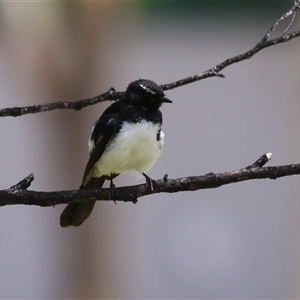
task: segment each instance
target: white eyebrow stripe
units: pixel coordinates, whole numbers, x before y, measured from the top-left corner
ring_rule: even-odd
[[[140,84],[141,87],[145,90],[147,90],[145,91],[154,95],[157,94],[155,92],[146,86],[142,84]]]

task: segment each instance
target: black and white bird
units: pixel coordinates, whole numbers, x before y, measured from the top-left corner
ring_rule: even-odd
[[[161,87],[151,80],[140,79],[129,84],[123,97],[108,107],[94,125],[92,129],[88,144],[90,153],[90,157],[85,170],[82,183],[80,189],[100,189],[106,179],[111,181],[111,190],[112,196],[114,187],[112,180],[120,174],[128,172],[134,173],[139,176],[144,176],[150,188],[151,186],[151,179],[145,174],[153,165],[161,153],[164,143],[164,134],[161,130],[162,120],[162,114],[159,109],[163,103],[172,103],[172,101],[166,98]],[[69,204],[64,210],[60,218],[60,225],[64,227],[81,225],[90,215],[96,202],[94,201],[81,202]]]

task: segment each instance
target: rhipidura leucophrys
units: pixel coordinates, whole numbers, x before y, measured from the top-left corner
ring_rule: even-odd
[[[159,110],[162,103],[172,103],[172,101],[166,98],[161,87],[151,80],[140,79],[129,84],[123,97],[108,107],[94,125],[92,129],[88,144],[90,153],[90,157],[85,170],[82,183],[80,189],[100,189],[106,179],[111,181],[110,189],[115,189],[112,180],[121,173],[132,172],[145,177],[147,182],[151,187],[151,179],[145,173],[154,165],[162,150],[164,142],[164,135],[161,130],[162,120],[162,112]],[[80,225],[90,216],[96,201],[83,201],[76,203],[68,204],[64,210],[60,218],[60,225],[64,227]]]

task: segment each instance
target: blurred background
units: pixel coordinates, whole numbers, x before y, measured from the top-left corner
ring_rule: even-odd
[[[137,204],[128,203],[98,202],[91,216],[81,227],[62,229],[59,225],[59,218],[64,206],[44,208],[31,206],[8,206],[0,208],[0,298],[80,298],[139,299],[178,298],[300,298],[300,191],[299,178],[294,176],[275,180],[259,180],[229,185],[217,189],[173,194],[161,194],[141,198]],[[198,74],[235,55],[243,53],[253,47],[277,19],[292,6],[292,1],[236,1],[112,2],[62,2],[0,3],[0,107],[26,106],[50,102],[79,100],[101,94],[112,86],[122,92],[131,81],[141,78],[148,78],[162,84]],[[265,49],[249,60],[230,66],[223,71],[227,79],[211,78],[166,92],[174,104],[163,106],[165,142],[164,152],[148,175],[157,179],[168,173],[170,178],[234,170],[249,165],[267,151],[275,154],[268,165],[279,165],[300,162],[299,82],[300,68],[299,52],[300,38],[288,43]],[[30,189],[44,191],[75,189],[79,187],[88,157],[87,142],[91,126],[109,103],[103,103],[78,112],[63,110],[12,118],[0,118],[0,189],[8,188],[32,172],[36,176]],[[122,175],[115,182],[117,186],[142,183],[130,175]]]

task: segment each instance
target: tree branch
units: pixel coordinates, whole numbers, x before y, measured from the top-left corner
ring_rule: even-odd
[[[200,176],[191,176],[174,179],[168,179],[166,174],[163,179],[157,181],[153,186],[153,194],[162,193],[171,193],[187,191],[193,191],[203,189],[217,188],[223,185],[255,179],[275,179],[281,177],[300,174],[300,163],[288,165],[267,167],[262,167],[271,159],[272,153],[267,153],[262,156],[252,164],[242,169],[221,173],[210,173]],[[31,174],[15,185],[7,189],[0,191],[0,206],[20,204],[41,206],[43,207],[76,202],[97,200],[102,201],[109,201],[109,189],[79,190],[60,191],[48,192],[43,192],[27,190],[34,178],[35,177]],[[142,184],[133,186],[122,187],[116,188],[116,195],[115,200],[136,203],[138,198],[151,194],[149,189],[146,184]]]
[[[223,185],[254,179],[274,179],[285,176],[300,175],[300,163],[280,166],[263,167],[271,158],[271,153],[266,153],[252,164],[244,168],[233,171],[221,173],[210,173],[200,176],[191,176],[174,179],[168,179],[168,174],[153,184],[153,194],[160,193],[171,193],[221,187]],[[0,206],[19,204],[29,205],[46,206],[84,201],[103,200],[109,200],[109,189],[77,190],[47,192],[33,191],[28,189],[35,177],[31,174],[19,182],[8,189],[0,190]],[[162,85],[163,90],[168,90],[210,77],[225,77],[220,72],[225,68],[233,64],[250,58],[258,52],[265,48],[281,43],[287,42],[300,36],[300,31],[295,31],[289,34],[286,33],[290,28],[296,16],[296,12],[300,9],[300,0],[296,0],[292,8],[276,21],[259,42],[253,48],[246,52],[228,59],[199,75],[192,76],[172,83]],[[85,107],[108,100],[118,100],[125,92],[116,92],[114,88],[110,88],[108,91],[98,96],[78,101],[50,103],[42,105],[37,105],[26,107],[17,107],[0,109],[0,117],[9,116],[20,116],[26,114],[50,111],[56,109],[69,109],[80,110]],[[148,195],[151,193],[146,184],[116,188],[116,196],[114,200],[119,201],[128,201],[136,203],[138,198]],[[290,23],[279,37],[270,39],[271,35],[275,32],[279,24],[288,19],[291,18]]]
[[[191,76],[171,83],[161,85],[164,90],[169,90],[204,79],[212,77],[219,77],[224,78],[225,76],[219,72],[223,70],[223,69],[233,64],[250,58],[258,52],[265,48],[289,41],[300,36],[300,31],[295,31],[287,35],[286,34],[293,22],[300,7],[299,0],[295,0],[291,9],[278,19],[262,38],[253,48],[246,52],[228,59],[208,70],[198,75]],[[111,101],[116,100],[123,96],[124,92],[116,92],[113,87],[106,92],[97,96],[77,101],[61,102],[50,103],[25,107],[16,107],[0,109],[0,117],[13,116],[11,117],[23,116],[21,115],[50,111],[57,109],[67,109],[80,110],[83,108],[102,102],[110,100]],[[269,40],[270,36],[275,32],[279,24],[288,19],[289,17],[293,17],[291,21],[280,37]]]

